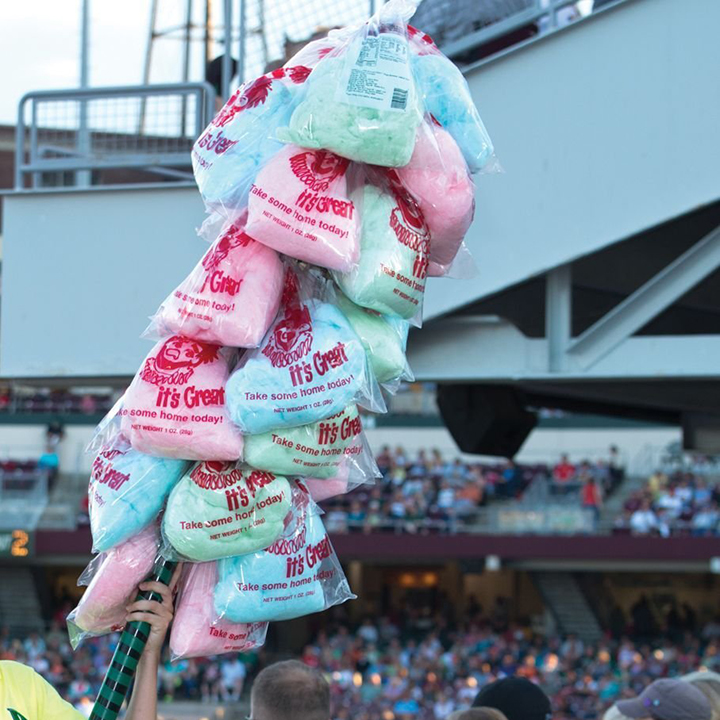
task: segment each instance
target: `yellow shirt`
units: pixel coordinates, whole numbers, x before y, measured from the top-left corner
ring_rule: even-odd
[[[61,699],[57,692],[40,676],[32,669],[18,663],[7,661],[0,661],[0,720],[78,720],[84,717],[68,703]]]

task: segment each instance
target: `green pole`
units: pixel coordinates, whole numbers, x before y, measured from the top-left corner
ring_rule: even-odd
[[[90,720],[116,720],[123,703],[127,696],[139,662],[149,636],[150,626],[147,622],[134,621],[127,624],[122,633],[90,716]],[[147,581],[156,581],[169,585],[177,563],[166,559],[158,555]],[[136,600],[150,600],[161,601],[162,599],[156,592],[142,591],[137,595]]]

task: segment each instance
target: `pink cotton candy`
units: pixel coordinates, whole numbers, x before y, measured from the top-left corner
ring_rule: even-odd
[[[162,304],[151,325],[151,329],[161,336],[180,334],[192,339],[229,347],[256,347],[261,341],[278,310],[284,275],[283,264],[274,250],[254,241],[239,227],[233,225],[218,238],[192,272]]]
[[[338,474],[334,477],[326,479],[314,478],[304,478],[303,481],[307,488],[311,497],[316,503],[338,495],[344,494],[348,492],[348,485],[349,471],[346,463],[344,466],[339,469]]]
[[[242,454],[242,436],[230,420],[225,407],[225,386],[228,376],[228,362],[218,346],[199,342],[178,334],[156,344],[126,392],[120,412],[122,433],[127,437],[134,449],[150,455],[190,460],[234,461]]]
[[[83,631],[98,634],[120,629],[124,626],[127,613],[126,606],[133,598],[138,586],[151,572],[158,547],[157,527],[153,525],[108,552],[85,592],[78,606],[69,619]]]
[[[474,216],[474,185],[461,152],[453,137],[432,119],[423,123],[418,130],[414,152],[408,165],[396,169],[398,178],[417,202],[422,212],[431,235],[428,274],[432,276],[445,275],[460,247]]]
[[[232,623],[219,620],[214,608],[213,593],[217,578],[217,564],[213,562],[193,564],[184,579],[176,609],[169,642],[173,659],[216,655],[227,652],[245,652],[263,644],[267,630],[267,623]]]
[[[291,145],[278,152],[259,173],[250,191],[246,231],[252,238],[284,254],[319,266],[342,271],[349,271],[357,262],[359,250],[359,212],[348,196],[346,175],[350,161],[325,150],[310,150]]]

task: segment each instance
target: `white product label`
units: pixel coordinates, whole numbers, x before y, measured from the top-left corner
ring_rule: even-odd
[[[391,110],[406,111],[411,89],[410,70],[408,60],[408,43],[405,37],[391,33],[385,33],[378,36],[369,36],[351,50],[335,99],[353,105],[387,111]]]

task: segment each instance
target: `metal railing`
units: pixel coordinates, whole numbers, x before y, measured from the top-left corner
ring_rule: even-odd
[[[215,113],[215,94],[211,85],[205,82],[158,85],[115,87],[30,92],[20,100],[16,133],[15,190],[61,185],[85,186],[123,181],[123,171],[130,182],[190,179],[190,151],[193,143]],[[132,171],[150,173],[150,177],[133,177]],[[107,171],[116,171],[116,178],[110,178]]]

